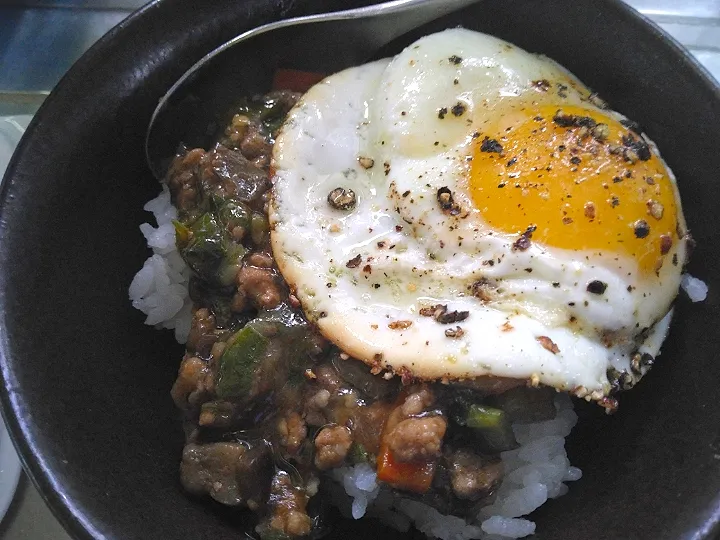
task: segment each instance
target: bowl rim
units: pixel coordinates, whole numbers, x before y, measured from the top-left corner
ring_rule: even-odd
[[[58,480],[52,467],[48,466],[45,457],[47,450],[36,446],[26,435],[26,424],[32,423],[29,417],[23,417],[23,412],[16,398],[14,389],[8,386],[8,366],[16,363],[7,352],[7,336],[4,329],[0,328],[0,377],[5,384],[0,386],[0,411],[19,456],[23,468],[53,514],[72,538],[89,540],[106,537],[94,524],[90,514],[81,503],[77,503]],[[140,19],[152,16],[161,6],[171,4],[174,0],[152,0],[124,19],[105,34],[84,53],[58,82],[35,114],[13,155],[0,182],[0,216],[7,202],[8,187],[19,162],[25,154],[28,143],[37,129],[41,129],[42,121],[47,111],[55,107],[57,96],[66,87],[75,83],[75,73],[85,66],[91,65],[101,59],[113,42]],[[656,23],[622,0],[602,0],[607,4],[622,11],[624,16],[637,27],[642,27],[656,39],[666,44],[687,69],[691,70],[715,97],[720,101],[720,82],[683,46]],[[707,515],[707,519],[694,531],[693,538],[710,540],[720,533],[720,492],[713,501],[715,508]],[[286,18],[280,14],[273,17],[271,22]],[[199,55],[195,60],[188,62],[188,68],[203,56]]]

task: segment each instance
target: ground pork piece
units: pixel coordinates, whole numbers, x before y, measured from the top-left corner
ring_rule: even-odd
[[[240,150],[245,157],[250,160],[254,160],[259,157],[269,156],[272,151],[272,145],[266,136],[258,125],[254,123],[250,123],[247,127],[242,141],[240,145]]]
[[[440,416],[430,416],[418,418],[409,418],[398,423],[385,437],[385,441],[396,459],[401,462],[406,462],[435,459],[441,455],[442,442],[447,426],[446,420]]]
[[[448,459],[448,468],[450,472],[452,490],[458,498],[475,501],[491,494],[502,478],[503,474],[503,467],[502,462],[496,462],[484,463],[481,457],[467,450],[459,450],[451,455]]]
[[[352,435],[349,429],[343,426],[331,426],[322,429],[315,438],[315,464],[318,469],[325,470],[338,467],[342,465],[346,457],[352,443]]]
[[[311,530],[312,526],[312,520],[308,515],[306,510],[307,502],[307,495],[303,489],[294,487],[288,473],[280,469],[272,479],[269,503],[270,515],[267,525],[270,529],[292,537],[308,535]]]
[[[298,450],[307,435],[307,431],[306,424],[301,415],[296,412],[292,411],[280,418],[277,424],[277,430],[280,437],[281,444],[286,447],[288,452],[292,454]]]
[[[392,410],[392,405],[384,402],[375,402],[368,406],[352,408],[350,414],[350,424],[355,442],[363,446],[366,451],[376,455],[379,449],[380,439],[384,426],[389,415]]]
[[[198,395],[205,393],[208,385],[212,378],[207,362],[195,356],[186,356],[181,363],[176,380],[171,390],[171,396],[177,407],[182,410],[186,410],[196,404]]]
[[[335,394],[344,387],[344,383],[338,373],[332,365],[328,364],[321,364],[314,369],[316,383],[322,388],[328,390],[331,394]]]
[[[199,445],[192,443],[186,445],[183,454],[180,469],[182,484],[187,491],[195,495],[208,495],[222,504],[237,506],[243,503],[236,477],[236,468],[240,459],[246,451],[245,447],[238,443],[230,443],[222,442]]]
[[[304,411],[304,416],[307,424],[314,426],[323,426],[329,422],[323,411],[328,406],[331,395],[329,391],[325,389],[318,389],[314,387],[309,387],[306,395],[304,399],[305,406]]]
[[[171,192],[172,199],[175,206],[182,212],[190,211],[196,207],[200,201],[200,195],[201,191],[197,174],[196,175],[198,165],[206,153],[203,149],[197,148],[178,155],[172,162],[169,168],[166,178],[166,182]]]
[[[193,315],[191,326],[186,345],[187,350],[206,358],[209,354],[213,344],[217,341],[217,337],[214,332],[216,328],[216,321],[214,316],[208,309],[200,308]]]
[[[274,261],[271,255],[267,253],[259,251],[251,253],[247,255],[247,263],[252,266],[260,268],[273,268]]]
[[[279,285],[276,282],[274,274],[272,270],[267,268],[261,268],[246,265],[241,268],[236,277],[237,289],[232,305],[233,310],[238,312],[242,311],[246,308],[248,303],[254,307],[261,309],[271,309],[277,306],[281,300],[281,293]]]
[[[420,413],[434,403],[434,397],[431,391],[428,388],[424,387],[415,392],[410,394],[405,400],[401,408],[401,412],[403,416],[412,416]]]

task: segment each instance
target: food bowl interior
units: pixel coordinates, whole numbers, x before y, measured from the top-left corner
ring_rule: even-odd
[[[150,218],[141,206],[161,190],[144,162],[144,134],[154,107],[167,88],[202,55],[243,30],[285,16],[361,5],[355,1],[293,2],[267,0],[221,1],[189,10],[181,0],[156,2],[124,23],[86,54],[63,80],[38,113],[6,174],[0,204],[0,351],[2,363],[4,413],[27,468],[60,519],[78,538],[239,538],[249,515],[185,496],[179,484],[178,465],[183,443],[181,424],[169,394],[183,350],[168,332],[143,326],[143,316],[130,306],[126,288],[148,254],[138,225]],[[654,27],[616,0],[576,0],[564,2],[506,0],[499,2],[482,1],[423,30],[461,25],[493,34],[561,62],[620,111],[639,122],[659,147],[678,179],[687,220],[698,245],[688,270],[708,283],[711,292],[706,302],[692,305],[682,293],[677,302],[674,324],[657,365],[635,390],[620,397],[620,412],[608,418],[598,407],[580,404],[581,420],[571,436],[568,449],[571,461],[585,472],[568,494],[535,512],[539,538],[712,538],[720,519],[720,407],[717,402],[720,309],[718,303],[720,252],[714,249],[720,163],[720,92],[699,67]],[[257,56],[235,59],[234,72],[243,74],[235,92],[264,90],[274,69],[294,59],[305,69],[330,71],[398,50],[408,39],[386,45],[361,32],[347,43],[333,35],[331,51],[305,50],[302,43],[265,39]],[[374,523],[339,521],[332,526],[331,538],[399,537]],[[192,145],[205,142],[203,130],[181,134]],[[205,87],[221,94],[229,87],[216,79]]]

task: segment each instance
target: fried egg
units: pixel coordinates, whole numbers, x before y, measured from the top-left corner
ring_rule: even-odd
[[[394,57],[333,74],[309,90],[291,112],[276,141],[273,157],[274,185],[270,211],[272,249],[280,271],[321,333],[344,351],[376,368],[427,380],[458,380],[489,376],[522,379],[600,401],[620,384],[634,384],[646,370],[666,335],[687,249],[686,228],[674,177],[654,146],[631,121],[610,109],[569,72],[550,59],[530,53],[497,38],[463,29],[452,29],[422,38]]]

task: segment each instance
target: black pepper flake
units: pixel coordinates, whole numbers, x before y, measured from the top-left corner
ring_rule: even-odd
[[[536,340],[541,346],[550,352],[557,355],[560,351],[558,347],[549,337],[545,336],[537,336]]]
[[[631,134],[621,136],[623,144],[626,148],[626,151],[624,155],[626,160],[630,161],[634,156],[643,161],[648,161],[651,157],[651,153],[648,144],[641,138],[637,138]]]
[[[506,166],[509,167],[510,167],[516,164],[518,160],[517,157],[513,157],[507,162]]]
[[[660,236],[660,249],[661,255],[665,255],[669,252],[671,248],[673,243],[672,238],[669,234],[664,234]]]
[[[599,96],[597,92],[592,92],[588,97],[588,101],[589,101],[596,106],[601,109],[608,109],[608,106],[606,102],[601,98]]]
[[[662,219],[664,212],[664,207],[661,203],[651,199],[646,202],[647,211],[649,215],[658,220]]]
[[[642,132],[641,126],[636,122],[632,120],[628,119],[623,119],[619,121],[624,127],[639,134],[640,133]]]
[[[410,195],[411,191],[410,190],[408,190],[406,191],[402,194],[403,199],[404,198],[405,198]]]
[[[619,205],[619,198],[616,196],[612,196],[610,200],[611,207],[615,208],[616,207]]]
[[[549,90],[551,85],[549,81],[545,79],[541,79],[543,80],[538,80],[532,81],[532,87],[537,90],[539,91],[546,92]]]
[[[381,285],[377,283],[375,283],[374,285],[373,283],[373,288],[378,289],[379,289]]]
[[[469,311],[457,311],[445,312],[436,318],[437,321],[442,324],[450,324],[462,321],[468,318],[469,314]]]
[[[443,107],[438,110],[438,115],[437,115],[440,120],[444,119],[448,112],[448,111],[447,107]]]
[[[372,273],[372,269],[370,264],[366,264],[363,268],[362,271],[365,273],[371,274]]]
[[[444,333],[446,337],[457,339],[461,337],[465,334],[465,332],[460,326],[456,326],[455,329],[446,329]]]
[[[483,140],[481,144],[481,148],[480,148],[482,152],[493,153],[502,153],[503,149],[502,145],[495,139],[491,139],[486,136]]]
[[[480,134],[480,132],[476,131],[471,135],[472,139],[474,139],[479,138]]]
[[[594,139],[599,142],[604,142],[610,135],[610,129],[608,125],[604,123],[598,123],[595,127],[591,128],[591,133]]]
[[[461,57],[456,55],[453,55],[448,58],[448,59],[452,64],[457,65],[461,63],[462,62],[462,58]]]
[[[353,258],[348,261],[347,260],[346,267],[349,268],[357,268],[360,264],[362,260],[362,256],[358,254]]]
[[[676,252],[674,255],[673,253],[672,262],[673,266],[677,266],[678,264],[678,257]]]
[[[560,283],[558,282],[553,282],[552,285],[554,288],[558,288],[560,287]]]
[[[437,190],[437,200],[439,204],[443,211],[447,212],[451,215],[458,215],[460,212],[460,208],[455,202],[451,190],[447,186],[443,186]]]
[[[380,241],[378,242],[377,243],[377,247],[381,249],[385,247],[386,243],[385,241]]]
[[[554,122],[561,127],[582,127],[593,128],[598,124],[592,117],[566,114],[561,110],[558,110],[553,117]]]
[[[374,165],[374,159],[367,157],[360,156],[358,159],[359,164],[365,169],[369,169],[373,167]]]
[[[531,242],[532,234],[536,231],[537,227],[536,225],[531,225],[527,227],[527,228],[513,244],[512,247],[512,251],[525,251],[531,246]]]
[[[577,156],[573,156],[570,160],[570,162],[574,165],[578,165],[582,162],[581,158]]]
[[[391,169],[390,163],[388,162],[384,162],[383,167],[384,165],[384,173],[387,177],[390,173]]]
[[[454,85],[458,85],[459,83],[459,79],[455,78],[453,81],[453,83]]]
[[[471,289],[473,296],[484,302],[488,302],[493,300],[497,289],[497,282],[491,279],[483,277],[472,284]]]
[[[352,190],[339,187],[334,189],[328,194],[327,199],[328,202],[332,208],[340,210],[348,210],[354,208],[356,204],[356,195]]]
[[[565,225],[568,225],[572,223],[573,223],[573,219],[569,217],[565,217],[562,219],[562,223]]]
[[[431,307],[422,308],[419,312],[421,316],[433,317],[438,322],[442,324],[450,324],[467,319],[469,315],[469,311],[455,311],[449,312],[447,306],[447,305],[438,304]]]
[[[567,86],[561,83],[557,83],[558,89],[558,95],[562,98],[567,98],[567,96],[566,92],[568,88]]]
[[[589,293],[597,295],[602,295],[606,291],[607,287],[606,283],[599,280],[593,280],[588,283],[586,289]]]
[[[638,220],[633,225],[635,237],[640,239],[644,238],[648,236],[650,232],[650,228],[648,224],[645,220]]]
[[[584,206],[584,213],[585,217],[591,220],[593,220],[596,216],[596,212],[594,203],[590,202],[586,202]]]
[[[457,117],[461,116],[465,113],[466,109],[466,105],[460,102],[459,102],[452,106],[451,111],[452,114]]]
[[[620,183],[624,180],[621,177],[617,176],[616,176],[612,178],[614,184],[615,183]]]
[[[404,228],[400,225],[396,225],[395,227],[395,231],[397,232],[401,232],[403,229]]]

